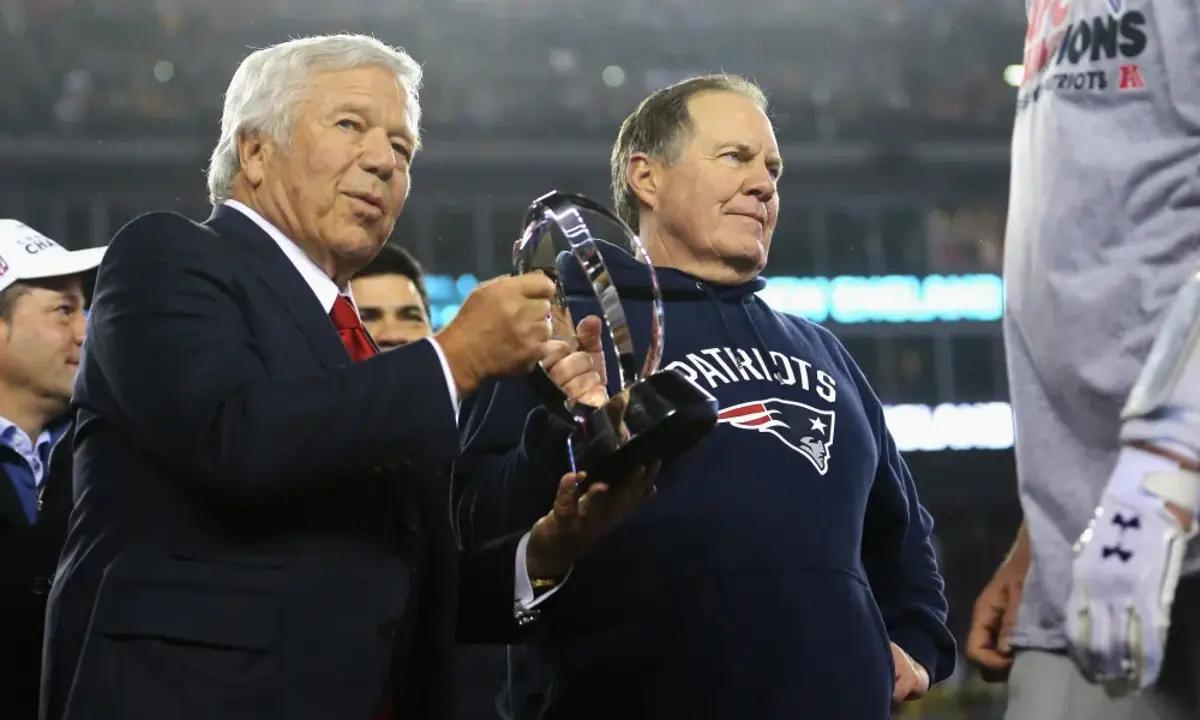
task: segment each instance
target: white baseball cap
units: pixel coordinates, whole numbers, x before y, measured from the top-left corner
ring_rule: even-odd
[[[11,219],[0,219],[0,292],[18,281],[74,275],[86,272],[95,268],[100,264],[106,248],[100,247],[71,251],[21,222]]]

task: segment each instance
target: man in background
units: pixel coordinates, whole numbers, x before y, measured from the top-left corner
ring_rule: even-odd
[[[421,267],[418,261],[405,248],[388,243],[351,281],[351,289],[364,326],[382,350],[393,349],[424,338],[432,333],[432,319]]]
[[[0,644],[8,661],[0,678],[0,705],[13,720],[36,719],[46,599],[72,507],[70,423],[67,412],[85,333],[83,276],[100,262],[103,247],[72,252],[17,220],[0,219],[0,569]]]

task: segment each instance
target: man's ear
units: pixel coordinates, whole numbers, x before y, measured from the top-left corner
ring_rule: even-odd
[[[29,286],[22,282],[15,282],[0,292],[0,300],[9,307],[5,317],[0,317],[0,356],[6,354],[10,345],[13,327],[13,320],[17,307],[23,297],[29,290]]]
[[[237,143],[240,173],[252,187],[256,188],[262,183],[266,173],[266,165],[273,150],[273,144],[268,141],[264,133],[256,130],[239,133]]]
[[[639,201],[651,209],[655,209],[657,204],[658,188],[661,176],[659,164],[644,152],[635,152],[630,156],[626,169],[626,177],[630,188]]]

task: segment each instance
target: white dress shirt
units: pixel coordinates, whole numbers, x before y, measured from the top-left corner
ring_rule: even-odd
[[[304,279],[316,296],[326,313],[330,313],[339,294],[346,296],[357,311],[349,286],[339,288],[335,283],[300,247],[285,236],[281,231],[255,211],[239,201],[229,199],[222,204],[240,212],[250,219],[274,241]],[[536,618],[536,614],[530,613],[534,608],[556,592],[561,583],[553,589],[535,598],[526,566],[526,549],[530,534],[526,532],[519,542],[516,553],[514,569],[514,613],[521,619]],[[423,339],[432,345],[441,363],[456,424],[460,401],[449,365],[442,349],[433,337]]]

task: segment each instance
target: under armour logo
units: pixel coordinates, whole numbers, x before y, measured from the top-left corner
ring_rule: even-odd
[[[1132,530],[1140,530],[1140,519],[1138,515],[1126,516],[1118,512],[1113,515],[1111,523],[1119,528],[1119,538],[1123,538],[1126,532]],[[1124,563],[1128,562],[1133,556],[1133,551],[1121,547],[1118,540],[1118,544],[1113,546],[1106,546],[1101,548],[1102,558],[1103,560],[1115,555]]]
[[[1102,558],[1106,559],[1115,554],[1124,564],[1132,558],[1133,554],[1132,550],[1127,550],[1119,546],[1106,546],[1102,548]]]
[[[1122,534],[1127,530],[1136,529],[1140,529],[1140,521],[1139,516],[1135,515],[1129,518],[1126,517],[1119,513],[1115,513],[1112,520],[1113,524],[1118,526],[1121,530]]]

